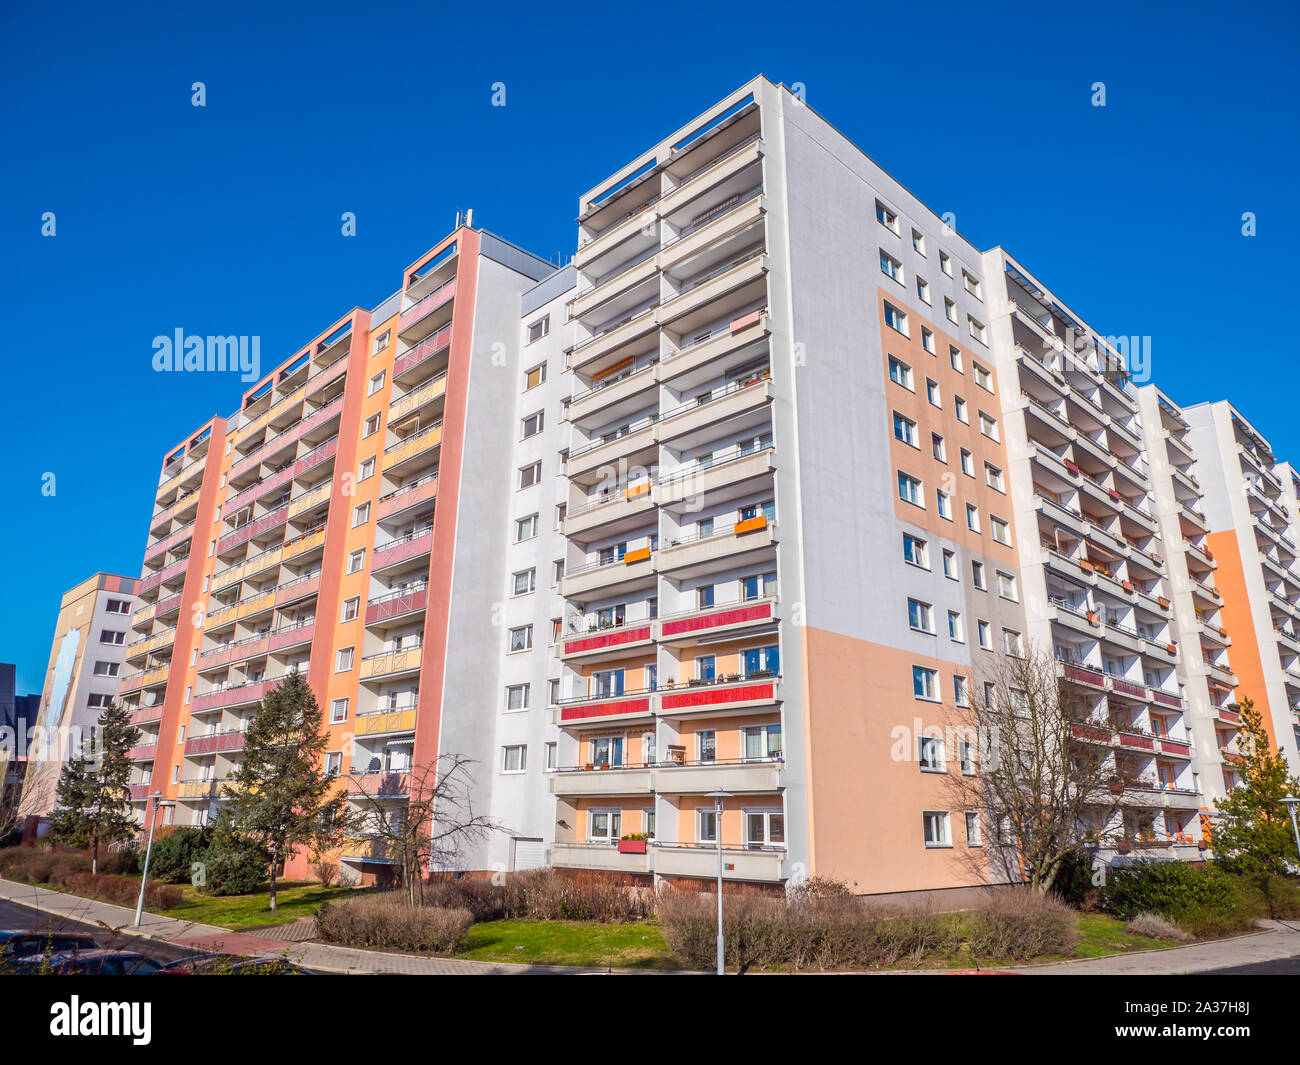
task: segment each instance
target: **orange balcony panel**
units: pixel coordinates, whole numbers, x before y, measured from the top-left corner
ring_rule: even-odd
[[[651,553],[649,546],[632,551],[626,552],[623,559],[624,563],[628,565],[648,559]]]
[[[767,527],[767,519],[765,515],[758,515],[758,516],[735,523],[734,528],[734,533],[738,536],[748,532],[761,530]]]

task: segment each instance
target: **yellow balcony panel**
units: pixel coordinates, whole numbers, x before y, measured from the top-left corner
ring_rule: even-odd
[[[332,482],[327,482],[290,501],[288,515],[290,519],[318,504],[329,499]]]
[[[389,470],[402,463],[431,451],[440,446],[442,437],[442,427],[440,423],[428,429],[419,432],[385,451],[384,460],[384,469]]]
[[[420,666],[422,649],[418,647],[407,650],[387,652],[375,655],[362,659],[359,670],[359,679],[364,680],[388,676],[418,670]]]
[[[287,561],[313,548],[320,546],[324,542],[326,530],[322,527],[285,544],[282,550],[282,560]]]
[[[234,614],[236,619],[242,619],[274,607],[274,592],[268,592],[240,603],[236,606]]]
[[[358,715],[355,721],[355,736],[364,736],[414,731],[417,711],[413,708],[390,710]]]

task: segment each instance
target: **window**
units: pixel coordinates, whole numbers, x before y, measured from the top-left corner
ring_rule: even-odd
[[[529,650],[533,647],[533,625],[528,625],[509,629],[509,639],[508,648],[510,654]]]
[[[525,541],[536,536],[538,531],[538,515],[534,514],[515,520],[514,539],[516,543]]]
[[[963,269],[962,273],[964,286],[967,292],[976,298],[982,301],[981,288],[980,282]]]
[[[909,335],[907,323],[907,314],[885,301],[884,308],[885,324],[896,331],[905,336]]]
[[[950,497],[948,493],[940,490],[936,490],[936,506],[937,512],[941,518],[951,521],[952,519]]]
[[[519,469],[519,487],[521,490],[534,486],[540,482],[542,473],[542,463],[538,461]]]
[[[607,768],[621,766],[624,764],[623,749],[624,738],[620,736],[593,737],[589,742],[589,760],[590,764]]]
[[[879,259],[881,272],[897,282],[902,283],[903,279],[903,275],[902,264],[882,249],[879,254]]]
[[[969,424],[968,408],[965,399],[960,396],[955,396],[955,410],[958,420],[965,424]]]
[[[391,330],[386,330],[385,332],[375,337],[372,354],[376,354],[385,350],[389,346],[391,338]]]
[[[903,363],[891,355],[888,362],[890,380],[899,385],[910,390],[914,390],[912,371],[911,367]]]
[[[924,842],[926,847],[950,847],[949,834],[949,812],[925,811],[923,815],[924,835]]]
[[[559,702],[561,689],[561,682],[558,678],[548,679],[548,705],[554,705]]]
[[[972,571],[972,579],[974,587],[981,590],[986,590],[984,565],[981,561],[973,560],[971,565]]]
[[[945,317],[952,322],[957,322],[956,311],[956,304],[950,299],[945,297],[944,304]]]
[[[987,485],[998,491],[1005,493],[1003,470],[987,462],[985,464],[985,477]]]
[[[766,598],[775,595],[777,590],[776,572],[766,573],[742,577],[740,581],[740,598],[743,603]]]
[[[335,724],[347,721],[349,702],[348,698],[339,698],[331,701],[330,710],[330,723]]]
[[[1006,520],[996,516],[991,516],[990,521],[992,537],[997,542],[1007,546],[1011,545],[1009,526]]]
[[[950,363],[953,369],[959,373],[963,373],[963,360],[961,351],[954,346],[950,345]]]
[[[716,731],[712,729],[696,730],[696,760],[701,763],[708,763],[715,762],[717,757]]]
[[[367,418],[363,424],[363,438],[368,437],[375,434],[379,429],[381,421],[381,414],[376,414]]]
[[[997,423],[995,419],[984,411],[979,411],[978,416],[980,430],[983,435],[995,441],[998,441],[998,432]]]
[[[973,463],[973,457],[970,449],[962,448],[960,456],[960,464],[962,472],[969,476],[974,476]]]
[[[967,677],[954,673],[953,679],[954,703],[960,707],[969,707],[968,685]]]
[[[386,376],[386,371],[383,371],[371,377],[368,382],[367,391],[367,396],[373,395],[384,387]]]
[[[778,723],[742,727],[742,751],[744,760],[766,760],[779,758],[782,754],[782,726]]]
[[[544,427],[544,411],[538,411],[522,419],[522,438],[526,439],[541,432]]]
[[[103,708],[111,705],[111,696],[101,693],[93,693],[88,696],[87,706],[91,708]]]
[[[357,481],[362,481],[367,479],[374,475],[376,467],[376,459],[372,457],[362,460],[358,467]]]
[[[945,275],[952,277],[952,263],[948,254],[940,251],[940,266]]]
[[[964,624],[960,612],[950,610],[947,612],[948,620],[948,628],[950,639],[955,642],[965,642]]]
[[[931,354],[935,354],[935,345],[933,332],[926,327],[922,327],[921,332],[921,339],[924,350]]]
[[[908,534],[903,534],[903,557],[909,564],[929,569],[928,559],[927,542]]]
[[[927,305],[931,303],[929,285],[925,280],[918,277],[916,281],[917,298]]]
[[[945,758],[942,740],[937,737],[927,736],[921,736],[918,740],[918,760],[921,770],[929,772],[946,772]]]
[[[546,363],[542,363],[526,371],[525,376],[525,391],[530,390],[543,384],[546,380]]]
[[[973,369],[976,382],[979,386],[992,393],[993,389],[992,375],[989,369],[978,363],[973,363]]]
[[[530,685],[526,683],[508,686],[506,690],[506,711],[519,711],[526,710],[529,706]]]
[[[526,594],[535,591],[535,580],[536,572],[534,567],[525,570],[515,572],[512,576],[512,594],[516,596]]]
[[[1021,656],[1021,634],[1016,631],[1008,629],[1003,629],[1003,636],[1004,650],[1006,654],[1017,657]]]
[[[130,613],[130,605],[128,601],[109,598],[105,609],[107,613],[120,614],[124,615]]]
[[[980,815],[978,811],[966,811],[965,816],[966,835],[968,847],[982,847],[982,839],[980,823]]]
[[[565,562],[562,558],[554,561],[553,566],[553,584],[558,584],[563,577],[565,572]]]
[[[1012,601],[1017,601],[1017,594],[1016,581],[1015,577],[1007,573],[997,570],[996,577],[998,590],[998,594],[1002,597]]]
[[[965,508],[966,512],[966,519],[968,527],[971,531],[980,532],[980,519],[977,505],[967,503]]]
[[[360,548],[350,553],[348,557],[346,570],[348,574],[359,572],[364,566],[365,552],[365,548]]]
[[[925,256],[925,240],[924,235],[914,229],[911,232],[912,246],[920,255]]]
[[[548,335],[549,331],[549,315],[547,315],[529,324],[527,328],[528,338],[528,343],[532,343]]]
[[[115,677],[119,675],[120,667],[120,663],[101,661],[96,661],[93,670],[93,675],[100,676]]]
[[[917,698],[933,701],[937,701],[937,671],[926,667],[912,666],[914,694]]]
[[[917,441],[916,422],[894,411],[893,416],[893,430],[895,438],[913,447],[917,447]]]
[[[991,629],[988,621],[984,620],[977,620],[977,630],[979,646],[983,649],[988,650],[992,649]]]
[[[715,808],[697,809],[697,842],[706,843],[716,843],[718,839],[717,830],[717,816]]]
[[[949,549],[943,549],[942,557],[944,577],[954,580],[958,580],[955,557],[955,553]]]
[[[785,842],[784,831],[784,815],[782,811],[773,809],[745,811],[743,823],[744,827],[744,845],[749,849],[761,849],[769,847],[783,847]]]
[[[588,834],[588,842],[616,843],[621,838],[621,810],[591,810],[589,815]]]
[[[506,773],[523,773],[526,769],[526,760],[527,749],[525,745],[508,745],[503,748],[503,761],[502,770]]]
[[[696,679],[703,680],[713,680],[716,672],[716,660],[714,655],[703,655],[695,657]]]
[[[346,672],[352,670],[354,659],[354,647],[348,647],[337,650],[335,672]]]
[[[898,489],[900,499],[919,507],[924,507],[922,483],[918,479],[899,471],[898,476]]]
[[[931,379],[927,379],[926,386],[926,393],[928,401],[935,407],[942,407],[941,392],[938,383]]]
[[[341,622],[348,622],[356,619],[359,613],[359,609],[360,597],[352,597],[345,600],[342,607]]]
[[[99,641],[101,644],[114,645],[123,645],[125,640],[125,631],[101,630]]]
[[[366,523],[369,519],[370,513],[370,504],[368,501],[359,505],[354,508],[352,526],[356,527]]]
[[[968,316],[968,326],[970,335],[978,341],[987,345],[986,327],[972,316]]]
[[[908,612],[909,626],[915,631],[933,634],[933,614],[931,604],[908,598]]]
[[[885,206],[878,199],[875,203],[877,221],[895,234],[899,234],[899,226],[898,217],[896,213]]]

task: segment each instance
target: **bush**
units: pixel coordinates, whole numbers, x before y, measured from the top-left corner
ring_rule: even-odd
[[[1262,904],[1268,917],[1277,920],[1286,920],[1300,918],[1300,882],[1293,878],[1272,874],[1259,877],[1243,878],[1243,884],[1249,888]]]
[[[1042,956],[1071,953],[1077,943],[1076,918],[1072,910],[1059,900],[1026,889],[996,891],[965,917],[970,952],[976,957],[991,957],[1021,960]]]
[[[192,881],[194,863],[208,863],[213,831],[205,827],[174,827],[166,834],[155,838],[151,855],[149,868],[150,876],[173,884],[186,884]]]
[[[124,906],[133,906],[138,902],[140,883],[138,879],[102,873],[71,873],[63,878],[60,886],[71,893],[83,896],[95,897]],[[167,910],[177,907],[182,900],[183,894],[181,888],[149,881],[145,893],[145,907],[151,910]]]
[[[1207,913],[1229,911],[1239,895],[1232,878],[1215,867],[1175,861],[1162,862],[1140,861],[1121,868],[1109,870],[1101,894],[1103,908],[1125,920],[1143,912],[1152,912],[1177,920],[1189,909],[1196,909]]]
[[[549,868],[511,874],[500,884],[482,880],[434,878],[425,886],[424,897],[426,905],[469,910],[477,922],[516,918],[616,922],[625,922],[646,919],[653,911],[653,898],[649,892],[623,883],[619,877],[587,872],[560,872]]]
[[[79,851],[68,848],[39,846],[12,848],[0,853],[0,876],[17,881],[35,884],[52,883],[73,873],[90,871],[91,861],[89,851]]]
[[[1136,914],[1127,924],[1128,931],[1132,934],[1149,938],[1179,941],[1189,939],[1189,934],[1173,922],[1158,914],[1150,912]]]
[[[1102,901],[1097,887],[1093,882],[1094,873],[1093,869],[1094,853],[1087,850],[1080,850],[1069,853],[1061,864],[1051,890],[1053,895],[1059,898],[1068,905],[1083,912],[1094,912]]]
[[[140,856],[133,841],[127,844],[115,845],[106,852],[101,851],[98,864],[99,872],[114,875],[122,875],[129,876],[138,874],[140,870]]]
[[[262,849],[252,842],[236,836],[229,836],[215,842],[207,854],[204,883],[198,886],[202,893],[214,896],[244,895],[255,892],[268,878],[269,859]]]
[[[317,933],[327,942],[351,946],[418,951],[444,954],[455,953],[474,919],[468,909],[454,909],[437,906],[410,906],[404,892],[386,892],[339,901],[325,902],[316,914]]]

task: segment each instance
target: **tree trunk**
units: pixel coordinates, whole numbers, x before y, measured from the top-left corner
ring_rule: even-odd
[[[92,866],[91,870],[92,874],[98,873],[98,852],[99,838],[97,832],[91,836],[92,850]]]
[[[269,907],[271,911],[277,911],[276,880],[275,870],[276,866],[276,862],[273,856],[273,860],[270,869],[270,878]]]

